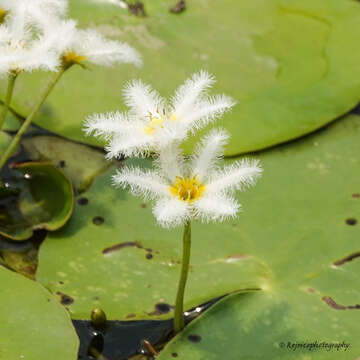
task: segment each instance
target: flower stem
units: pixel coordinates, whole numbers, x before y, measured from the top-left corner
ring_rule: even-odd
[[[0,160],[0,171],[4,165],[15,149],[20,141],[22,137],[27,130],[36,114],[37,114],[40,108],[50,93],[65,71],[66,69],[62,67],[55,75],[49,84],[39,101],[32,110],[18,131],[7,149],[3,155]]]
[[[11,72],[8,77],[8,83],[7,92],[4,104],[4,107],[2,112],[0,116],[0,130],[1,130],[5,121],[6,117],[11,101],[13,93],[15,82],[16,79],[18,74],[13,72]]]
[[[184,229],[183,238],[183,254],[181,274],[180,280],[179,282],[177,295],[176,300],[175,309],[174,324],[174,328],[175,334],[179,332],[185,327],[184,317],[183,312],[184,314],[183,304],[185,287],[187,279],[189,267],[190,258],[191,238],[191,224],[189,220],[185,225]]]

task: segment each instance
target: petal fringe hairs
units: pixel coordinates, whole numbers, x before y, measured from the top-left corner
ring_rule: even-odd
[[[160,225],[167,228],[181,226],[192,220],[199,220],[206,223],[212,221],[222,221],[236,216],[241,207],[234,197],[234,190],[242,190],[255,183],[256,179],[261,175],[262,171],[257,160],[244,159],[219,169],[219,164],[228,136],[224,130],[213,130],[204,139],[188,162],[180,153],[178,145],[174,143],[162,149],[155,162],[155,170],[143,170],[139,168],[126,167],[118,171],[113,177],[114,184],[123,188],[129,187],[131,192],[136,196],[141,196],[145,199],[155,200],[153,214]]]
[[[175,91],[174,95],[168,102],[149,86],[138,80],[130,81],[125,87],[123,93],[125,104],[129,107],[129,111],[124,113],[114,112],[103,114],[95,114],[87,118],[84,129],[88,135],[93,134],[98,137],[105,139],[107,143],[106,148],[108,159],[124,156],[143,156],[151,152],[157,153],[174,142],[181,142],[193,133],[219,118],[236,104],[232,98],[225,95],[209,96],[208,91],[215,82],[214,77],[205,71],[196,73]]]
[[[106,140],[107,158],[126,156],[143,156],[153,152],[155,158],[152,169],[142,169],[138,167],[124,167],[113,176],[114,185],[129,189],[133,194],[154,201],[153,213],[157,222],[163,227],[168,228],[184,226],[181,274],[178,286],[174,316],[174,332],[177,333],[184,328],[184,294],[189,270],[191,243],[191,220],[198,220],[205,223],[213,221],[221,221],[236,217],[242,207],[234,197],[235,190],[243,190],[252,185],[261,174],[262,170],[257,160],[247,159],[239,160],[221,168],[219,166],[230,135],[223,129],[214,129],[202,138],[194,153],[187,160],[180,150],[181,143],[190,135],[219,118],[235,104],[234,100],[225,95],[209,96],[208,91],[214,83],[214,77],[205,71],[200,71],[187,80],[176,91],[168,103],[154,89],[138,80],[130,81],[124,89],[125,104],[130,108],[126,113],[114,112],[103,114],[95,114],[87,118],[84,129],[88,135],[93,134]]]
[[[137,51],[125,43],[106,39],[94,29],[78,29],[75,21],[65,18],[67,10],[67,0],[0,0],[0,76],[11,73],[30,72],[35,70],[56,71],[62,66],[70,66],[74,64],[81,64],[86,61],[103,66],[110,66],[121,63],[132,63],[139,67],[142,63],[141,57]]]
[[[71,67],[76,64],[84,66],[84,61],[104,66],[110,66],[121,63],[132,63],[139,67],[142,63],[141,58],[137,51],[125,43],[106,39],[94,29],[78,29],[76,22],[65,18],[67,10],[67,0],[0,0],[0,76],[8,76],[8,86],[4,106],[0,116],[0,131],[4,123],[11,103],[15,82],[19,74],[25,71],[43,70],[56,72],[40,98],[0,159],[0,171],[5,164],[25,133],[44,102],[64,73]]]

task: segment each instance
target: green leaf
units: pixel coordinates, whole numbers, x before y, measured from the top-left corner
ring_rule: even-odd
[[[2,194],[0,201],[1,205],[0,222],[0,234],[13,240],[24,240],[30,238],[36,229],[45,229],[51,231],[61,228],[69,219],[73,211],[74,196],[71,182],[61,171],[51,164],[45,163],[28,162],[13,165],[10,178],[3,178],[4,182],[8,184],[10,189],[17,190],[10,194]]]
[[[24,139],[22,143],[32,160],[39,161],[49,161],[54,165],[59,167],[66,176],[68,176],[78,193],[85,191],[91,184],[96,176],[102,173],[111,165],[111,161],[106,161],[102,150],[83,144],[74,142],[67,139],[56,136],[52,134],[46,135],[41,135],[37,134]]]
[[[167,346],[158,360],[172,359],[176,352],[178,359],[217,359],[221,358],[240,359],[345,359],[352,360],[357,358],[360,345],[358,335],[360,283],[358,274],[360,270],[359,251],[359,226],[356,221],[360,216],[360,189],[358,181],[359,160],[356,155],[360,148],[360,117],[350,116],[319,133],[293,144],[268,152],[261,157],[264,167],[264,178],[258,188],[258,192],[246,208],[241,222],[243,237],[252,239],[252,244],[245,245],[247,251],[264,260],[272,270],[272,274],[264,284],[261,292],[230,297],[217,304],[193,323]],[[293,349],[294,343],[344,343],[350,344],[349,350],[303,349]],[[193,335],[200,336],[201,341],[197,343],[191,342]],[[256,216],[252,218],[251,212],[258,208]]]
[[[89,191],[81,197],[87,201],[77,203],[72,217],[68,225],[56,233],[49,235],[40,248],[39,257],[39,267],[36,277],[48,289],[71,297],[74,301],[68,306],[73,319],[89,319],[91,311],[94,307],[101,307],[105,312],[108,319],[128,320],[154,318],[166,318],[171,317],[180,270],[181,250],[181,229],[174,231],[164,230],[155,224],[150,205],[111,185],[110,175],[114,173],[114,169],[96,179]],[[190,308],[213,298],[231,291],[256,287],[259,282],[269,271],[257,258],[241,253],[241,248],[230,240],[226,243],[217,241],[208,249],[207,228],[195,228],[194,235],[193,259],[188,290],[186,297],[186,308]],[[228,236],[234,231],[230,225],[224,236]],[[210,288],[207,279],[212,281]],[[143,163],[150,165],[150,160]]]
[[[0,313],[0,360],[21,359],[31,359],[42,360],[49,359],[50,353],[53,360],[60,359],[73,360],[77,359],[77,354],[79,343],[77,336],[67,312],[47,290],[37,283],[3,268],[0,265],[0,277],[1,289],[0,306],[2,310]]]
[[[144,66],[139,70],[131,65],[123,65],[112,68],[103,68],[90,65],[91,71],[87,71],[75,66],[64,77],[49,98],[37,119],[37,123],[69,138],[99,145],[95,137],[85,137],[81,127],[85,117],[91,113],[125,109],[122,97],[122,88],[126,81],[135,77],[151,84],[164,95],[169,95],[192,73],[204,68],[215,74],[218,80],[213,92],[230,94],[239,104],[219,123],[233,135],[225,155],[232,155],[262,149],[301,136],[321,127],[345,113],[357,104],[360,98],[360,50],[357,45],[360,37],[360,6],[358,2],[349,0],[307,0],[199,1],[189,3],[186,11],[176,15],[169,12],[169,7],[174,5],[174,0],[154,0],[145,2],[148,18],[132,16],[127,10],[117,6],[86,0],[71,0],[70,5],[70,16],[78,19],[81,27],[94,27],[104,35],[131,44],[143,54]],[[48,81],[48,74],[23,74],[18,78],[15,90],[14,107],[22,114],[28,114]],[[185,146],[188,152],[197,137]]]
[[[293,286],[276,286],[271,291],[243,294],[228,297],[219,302],[193,322],[181,333],[170,342],[160,354],[158,360],[174,359],[174,358],[191,360],[244,359],[321,359],[326,360],[337,359],[352,360],[357,358],[359,349],[358,326],[359,317],[357,310],[350,310],[342,311],[331,309],[321,301],[320,294],[310,292],[306,289],[299,289],[299,282]],[[315,341],[320,348],[296,348],[297,344],[312,344],[316,346]],[[321,347],[324,342],[330,345],[345,344],[341,347],[333,349]],[[344,275],[343,280],[348,281]]]
[[[350,116],[317,134],[258,155],[264,168],[264,175],[256,187],[238,195],[244,210],[237,219],[223,224],[193,225],[191,267],[185,301],[186,310],[221,295],[243,289],[258,288],[274,290],[289,288],[304,291],[300,286],[318,276],[334,262],[358,250],[359,226],[347,225],[346,218],[360,218],[359,198],[355,194],[360,193],[357,175],[359,160],[356,155],[360,149],[360,117]],[[99,306],[104,310],[109,319],[138,319],[158,317],[155,304],[164,303],[173,305],[180,271],[181,247],[181,229],[174,231],[164,230],[156,225],[149,204],[143,203],[126,192],[112,187],[109,173],[97,179],[86,196],[90,202],[85,206],[77,206],[74,215],[68,225],[60,231],[50,236],[40,249],[40,264],[36,279],[54,292],[60,291],[72,297],[74,301],[69,308],[74,319],[87,319],[93,307]],[[351,297],[337,300],[346,304],[352,304],[358,300]],[[357,288],[355,284],[343,282],[343,291]],[[314,295],[313,300],[330,311],[329,307]],[[338,287],[335,280],[329,282],[329,297],[333,287]],[[164,316],[172,316],[171,311]]]

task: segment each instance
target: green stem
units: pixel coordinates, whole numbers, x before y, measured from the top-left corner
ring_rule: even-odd
[[[16,79],[18,74],[16,73],[11,72],[8,77],[8,83],[7,92],[4,104],[4,107],[2,112],[0,116],[0,130],[1,130],[5,121],[6,117],[11,101],[13,93],[15,82]]]
[[[177,295],[176,300],[175,309],[174,324],[174,328],[175,334],[179,332],[185,327],[184,317],[183,313],[184,313],[183,305],[184,295],[185,288],[188,274],[190,258],[191,240],[191,224],[189,220],[185,225],[184,229],[183,238],[183,254],[181,274],[180,280],[179,282]]]
[[[18,131],[7,149],[3,155],[0,160],[0,171],[4,165],[15,149],[19,143],[22,137],[27,130],[42,105],[52,90],[63,74],[67,70],[62,67],[55,75],[49,84],[39,101],[35,106]]]

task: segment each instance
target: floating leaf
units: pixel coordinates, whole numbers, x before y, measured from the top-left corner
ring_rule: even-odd
[[[51,231],[57,230],[67,222],[72,214],[74,198],[72,184],[64,174],[54,166],[48,163],[27,162],[14,165],[9,177],[4,178],[3,180],[7,188],[15,190],[10,194],[3,194],[0,199],[0,234],[13,240],[24,240],[30,238],[36,229],[45,229]]]
[[[359,346],[358,331],[358,311],[337,311],[326,306],[317,291],[312,292],[306,288],[311,282],[303,283],[303,289],[299,289],[300,282],[285,285],[285,280],[280,284],[269,291],[253,294],[246,294],[231,296],[218,303],[188,326],[185,330],[171,341],[160,354],[158,360],[175,359],[173,358],[192,360],[205,359],[209,360],[226,359],[320,359],[327,360],[336,359],[353,360],[357,358]],[[345,285],[355,286],[344,277]],[[304,344],[308,344],[308,348],[300,348]]]
[[[14,273],[0,266],[0,279],[1,287],[0,306],[2,310],[0,313],[0,360],[30,359],[43,360],[48,359],[50,353],[53,360],[62,359],[73,360],[77,359],[77,353],[79,344],[77,336],[67,312],[48,291],[36,282],[29,280],[22,276]]]
[[[37,280],[59,295],[59,301],[66,302],[74,319],[88,319],[93,308],[102,307],[108,319],[128,320],[171,317],[180,270],[181,248],[181,231],[167,231],[155,225],[150,205],[111,185],[112,170],[96,179],[90,190],[79,198],[73,215],[68,225],[61,230],[50,235],[40,248]],[[240,243],[235,244],[230,238],[234,228],[230,225],[224,233],[229,240],[225,242],[213,241],[212,246],[208,247],[207,228],[194,228],[194,237],[193,258],[187,295],[185,300],[186,308],[190,308],[231,291],[257,287],[258,283],[266,276],[268,270],[256,257],[242,253]],[[56,264],[52,259],[56,256]]]
[[[360,190],[356,175],[360,161],[356,154],[360,151],[360,117],[350,116],[317,134],[258,155],[264,168],[264,176],[254,188],[238,196],[245,209],[238,219],[222,224],[203,225],[194,223],[190,273],[185,302],[186,309],[223,294],[242,289],[257,288],[273,292],[291,285],[295,294],[286,301],[291,302],[298,292],[306,292],[301,286],[308,283],[332,264],[335,260],[358,250],[359,227],[348,225],[347,218],[360,218],[359,194]],[[109,173],[97,179],[86,196],[88,200],[88,206],[77,206],[73,217],[67,226],[57,233],[50,236],[40,249],[40,265],[37,275],[39,281],[54,292],[60,292],[74,299],[69,308],[73,317],[77,319],[87,319],[94,306],[100,306],[109,318],[130,320],[156,317],[165,311],[171,317],[180,270],[181,248],[181,230],[173,231],[164,230],[156,225],[149,206],[126,192],[112,187]],[[338,299],[347,305],[357,301],[353,296]],[[332,310],[319,297],[313,296],[313,302]],[[338,287],[334,277],[328,288],[331,296],[331,287]],[[343,284],[347,290],[359,288],[354,284]]]
[[[102,173],[111,165],[111,161],[106,161],[102,150],[84,144],[78,143],[50,134],[44,135],[35,135],[25,138],[22,143],[32,160],[50,161],[53,165],[57,166],[67,175],[78,192],[83,192],[90,186],[96,176]]]
[[[70,16],[79,20],[80,26],[96,28],[105,36],[127,42],[138,49],[143,56],[144,67],[140,70],[130,65],[123,65],[112,68],[93,67],[91,73],[75,66],[66,74],[49,98],[37,119],[37,123],[57,133],[73,139],[98,144],[94,137],[84,137],[82,126],[85,117],[91,113],[124,109],[121,89],[127,80],[137,76],[150,83],[164,95],[168,95],[192,73],[204,68],[215,74],[218,80],[214,91],[229,94],[239,102],[231,114],[226,115],[220,124],[229,130],[232,135],[226,154],[231,155],[262,149],[303,135],[321,127],[348,111],[360,101],[360,50],[358,46],[360,35],[360,3],[349,0],[293,0],[213,1],[205,0],[192,2],[182,14],[175,15],[169,12],[169,7],[174,5],[174,0],[154,0],[145,2],[148,18],[136,17],[120,7],[88,0],[72,0],[70,4]],[[22,114],[27,114],[38,99],[34,94],[39,94],[49,81],[46,74],[22,74],[17,81],[13,105]],[[188,152],[193,141],[185,147]]]

